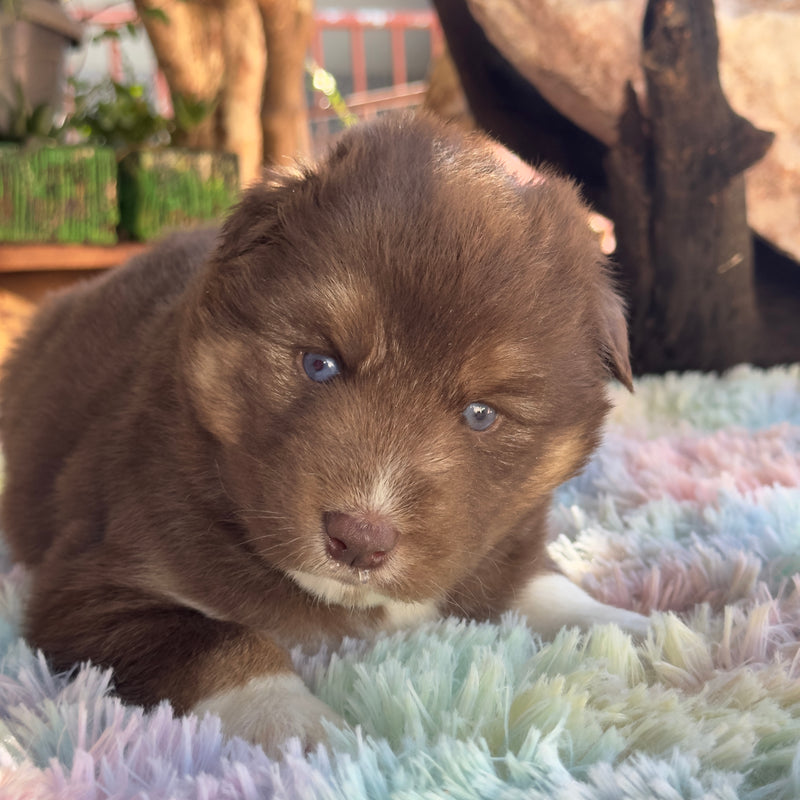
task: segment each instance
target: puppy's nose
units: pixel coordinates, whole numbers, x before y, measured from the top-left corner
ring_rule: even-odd
[[[327,552],[334,560],[359,569],[370,569],[381,564],[397,542],[398,533],[395,527],[384,517],[377,515],[355,515],[339,512],[327,512],[324,516],[324,524],[327,537]]]

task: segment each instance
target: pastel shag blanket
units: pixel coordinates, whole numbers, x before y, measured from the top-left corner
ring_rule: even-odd
[[[587,635],[564,629],[552,643],[542,642],[511,614],[494,625],[445,620],[371,641],[346,641],[334,651],[295,655],[296,666],[314,692],[339,712],[352,727],[330,732],[330,746],[306,756],[291,742],[282,761],[270,761],[259,748],[238,740],[223,741],[216,718],[176,718],[166,704],[148,712],[122,705],[109,690],[109,674],[86,664],[69,675],[51,673],[41,655],[30,650],[18,634],[26,575],[3,559],[0,570],[0,799],[9,800],[124,798],[319,798],[345,800],[397,798],[611,800],[800,798],[800,366],[761,371],[741,366],[722,376],[691,374],[643,378],[632,396],[612,388],[616,404],[603,445],[584,473],[559,490],[552,516],[556,535],[550,551],[566,573],[602,600],[653,614],[651,634],[638,645],[614,627],[595,628]]]

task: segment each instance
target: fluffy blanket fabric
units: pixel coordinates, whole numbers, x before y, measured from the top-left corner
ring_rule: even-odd
[[[762,371],[741,367],[721,377],[693,374],[642,379],[633,398],[614,389],[616,404],[603,446],[585,473],[560,490],[552,517],[557,533],[551,552],[568,574],[605,601],[653,613],[652,633],[638,647],[615,628],[597,628],[586,637],[566,629],[551,643],[543,643],[512,615],[493,625],[447,620],[371,642],[346,641],[336,651],[294,656],[309,686],[354,726],[331,734],[331,748],[305,756],[291,743],[282,762],[271,762],[259,749],[239,741],[223,742],[216,719],[175,718],[166,704],[149,713],[121,705],[109,692],[109,675],[86,665],[70,676],[56,675],[18,636],[26,575],[3,560],[0,570],[0,796],[6,800],[125,798],[340,798],[344,800],[395,798],[556,798],[560,799],[800,798],[800,367]]]

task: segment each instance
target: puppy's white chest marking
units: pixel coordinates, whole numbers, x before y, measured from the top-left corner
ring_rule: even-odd
[[[649,625],[648,618],[637,613],[600,603],[563,575],[555,573],[546,573],[535,577],[528,583],[518,597],[513,607],[524,615],[533,629],[546,638],[551,638],[563,627],[576,626],[586,630],[592,625],[614,623],[624,630],[639,638],[645,638]]]
[[[432,601],[416,603],[404,603],[396,601],[390,601],[384,606],[386,614],[384,624],[384,630],[393,631],[417,625],[429,621],[437,619],[440,615],[437,605]]]
[[[299,677],[291,672],[253,678],[244,685],[218,693],[202,700],[190,710],[200,716],[209,713],[219,716],[224,734],[229,737],[236,736],[262,745],[267,755],[278,756],[280,745],[292,737],[299,737],[304,747],[311,748],[317,743],[326,739],[322,719],[337,725],[342,724],[340,717],[322,701],[312,695]]]

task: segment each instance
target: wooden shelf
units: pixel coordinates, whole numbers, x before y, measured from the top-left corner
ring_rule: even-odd
[[[40,244],[0,244],[0,272],[26,272],[72,270],[92,270],[109,268],[119,265],[131,257],[146,250],[149,245],[140,243],[127,243],[111,246]]]

